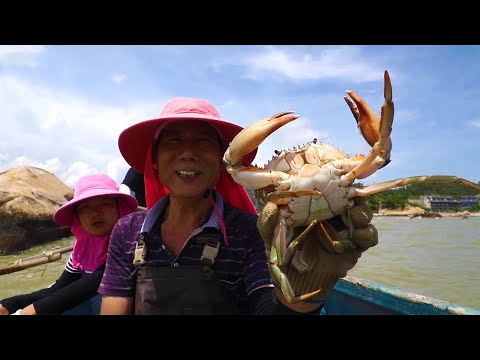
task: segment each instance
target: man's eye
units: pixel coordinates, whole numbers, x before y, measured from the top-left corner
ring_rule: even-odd
[[[203,144],[206,144],[215,143],[214,139],[213,141],[210,137],[206,138],[202,138],[198,139],[198,143],[199,142]]]

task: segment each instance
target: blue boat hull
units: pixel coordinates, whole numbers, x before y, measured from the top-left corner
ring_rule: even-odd
[[[364,279],[348,276],[339,280],[336,285],[327,298],[324,308],[323,314],[332,315],[480,315],[480,311],[475,309],[469,308],[417,294],[403,291],[398,289],[382,285]]]

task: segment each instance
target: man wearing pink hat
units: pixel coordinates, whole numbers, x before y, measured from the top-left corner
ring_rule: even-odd
[[[165,105],[160,117],[138,123],[126,129],[120,134],[118,143],[121,154],[132,167],[144,174],[146,193],[147,211],[134,213],[118,222],[113,231],[104,274],[99,290],[102,295],[101,314],[231,314],[318,313],[323,302],[287,304],[283,301],[281,291],[274,291],[267,261],[265,244],[257,228],[258,214],[244,187],[234,182],[222,164],[223,155],[230,142],[244,128],[221,118],[215,107],[206,100],[189,98],[174,98]],[[242,158],[243,165],[249,165],[257,154],[255,149]],[[270,229],[262,229],[262,234],[270,234]]]
[[[15,296],[0,301],[0,315],[16,314],[20,315],[61,314],[97,295],[97,290],[103,274],[111,232],[118,219],[131,213],[137,208],[137,201],[132,196],[119,192],[117,183],[105,174],[95,174],[81,177],[76,184],[73,198],[57,210],[54,215],[54,219],[58,224],[71,227],[71,231],[75,237],[74,247],[63,272],[59,279],[49,287],[32,293]]]

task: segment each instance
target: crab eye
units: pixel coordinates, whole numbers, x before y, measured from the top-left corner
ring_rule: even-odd
[[[280,155],[281,153],[281,151],[275,150],[274,151],[276,155]]]
[[[318,143],[317,142],[317,138],[314,138],[313,141],[314,144]]]

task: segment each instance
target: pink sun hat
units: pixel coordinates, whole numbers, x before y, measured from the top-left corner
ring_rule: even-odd
[[[55,222],[64,226],[72,226],[74,218],[74,210],[77,203],[84,200],[100,196],[110,196],[118,198],[123,201],[132,212],[139,206],[136,200],[133,196],[120,192],[118,186],[114,180],[105,174],[95,174],[93,175],[84,176],[79,179],[75,187],[73,199],[67,202],[56,211],[53,217]]]
[[[118,145],[121,153],[127,163],[143,174],[147,149],[156,140],[159,130],[172,121],[185,120],[195,120],[208,122],[216,128],[222,136],[225,149],[233,139],[243,128],[243,127],[221,118],[219,113],[215,107],[208,101],[201,99],[176,97],[167,102],[158,118],[143,121],[132,126],[124,130],[120,135],[118,141]],[[257,149],[255,149],[242,158],[242,164],[246,166],[251,164],[256,155]]]

